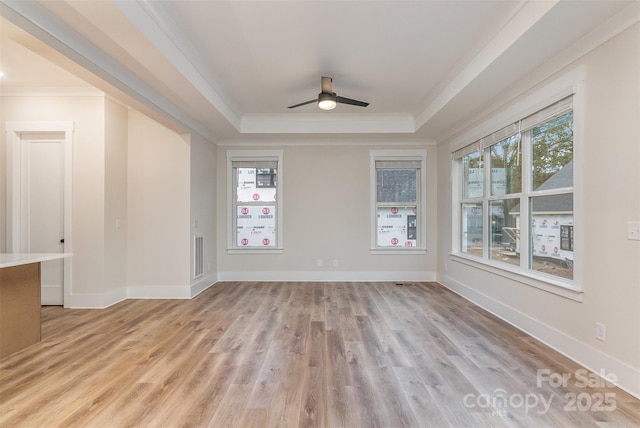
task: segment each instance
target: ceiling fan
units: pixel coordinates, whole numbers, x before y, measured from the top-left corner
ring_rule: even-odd
[[[291,109],[298,107],[317,102],[320,109],[325,110],[331,110],[335,108],[338,103],[353,105],[363,107],[367,107],[369,103],[339,96],[332,90],[332,78],[328,77],[321,77],[321,92],[316,99],[307,101],[287,107]]]

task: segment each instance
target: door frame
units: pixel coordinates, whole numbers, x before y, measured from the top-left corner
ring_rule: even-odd
[[[72,253],[72,163],[73,153],[72,149],[74,125],[72,121],[7,121],[5,125],[6,135],[7,175],[6,241],[7,251],[15,253],[27,252],[26,244],[22,239],[29,224],[28,210],[24,209],[21,202],[25,196],[25,187],[22,182],[22,170],[23,161],[27,155],[27,150],[22,143],[24,134],[51,133],[62,134],[64,149],[64,236],[63,253]],[[65,308],[70,303],[71,287],[72,257],[65,257],[63,261],[63,300]]]

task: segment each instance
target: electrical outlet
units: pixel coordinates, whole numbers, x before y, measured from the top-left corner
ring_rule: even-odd
[[[605,341],[605,326],[603,323],[597,322],[596,323],[596,337],[598,340]]]
[[[339,267],[340,265],[340,264],[339,260],[335,259],[333,261],[333,267]]]
[[[323,260],[321,259],[317,259],[317,265],[318,267],[322,267],[323,265]]]
[[[640,222],[628,222],[628,239],[631,240],[640,240]]]

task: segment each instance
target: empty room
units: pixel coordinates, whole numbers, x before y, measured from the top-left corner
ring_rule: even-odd
[[[285,0],[0,0],[0,427],[628,427],[640,426],[640,0]]]

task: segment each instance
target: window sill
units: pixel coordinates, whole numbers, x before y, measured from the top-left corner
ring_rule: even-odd
[[[244,254],[242,255],[251,254],[282,254],[284,249],[278,248],[271,249],[251,248],[246,248],[244,249],[227,249],[227,254],[232,255],[237,255]]]
[[[450,260],[489,272],[545,291],[579,302],[583,301],[583,290],[569,283],[549,277],[531,272],[527,272],[499,263],[489,261],[475,257],[458,253],[456,254],[450,254]]]
[[[400,248],[378,249],[370,249],[370,253],[373,255],[391,255],[404,254],[420,255],[428,253],[426,249],[413,248],[409,249],[410,248],[398,247]]]

